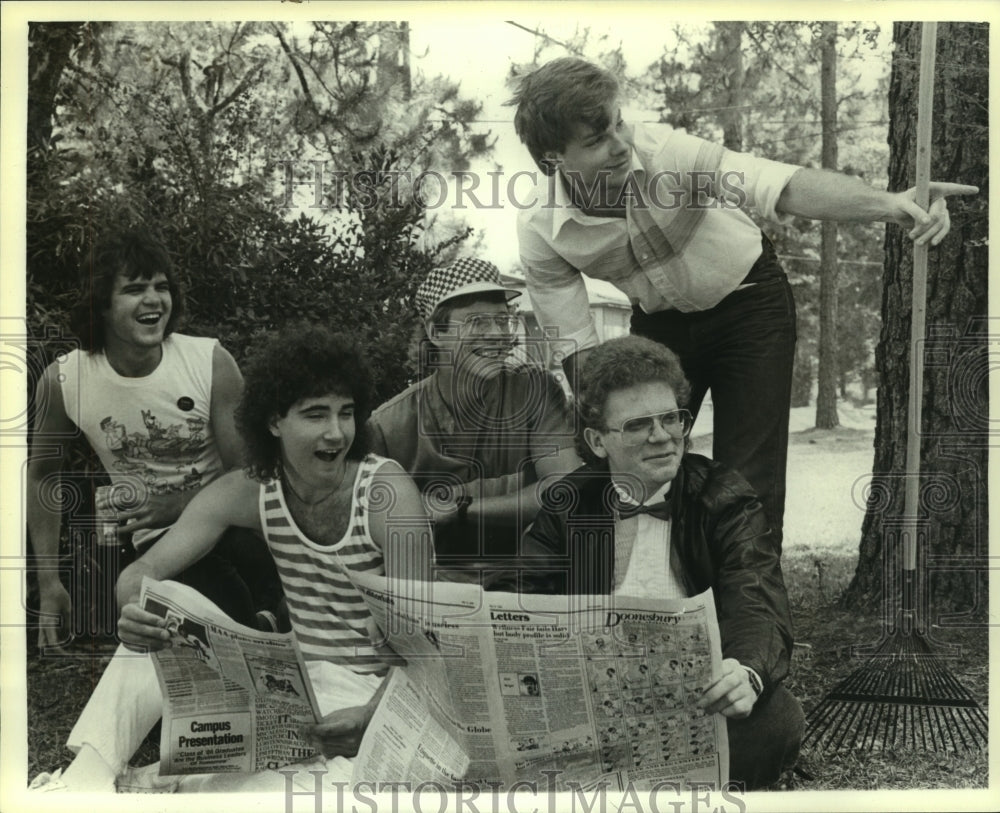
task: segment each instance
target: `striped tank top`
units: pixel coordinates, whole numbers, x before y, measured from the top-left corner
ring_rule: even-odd
[[[348,570],[384,575],[383,553],[372,539],[369,530],[367,497],[373,476],[387,459],[370,454],[360,463],[354,484],[349,527],[342,538],[334,545],[321,545],[312,541],[299,529],[289,511],[279,479],[261,483],[259,506],[266,541],[276,564],[284,590],[291,624],[305,659],[327,661],[341,665],[359,674],[385,674],[389,667],[370,645],[366,622],[370,616],[359,593],[346,574]]]

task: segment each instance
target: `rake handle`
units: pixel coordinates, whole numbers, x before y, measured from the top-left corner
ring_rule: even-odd
[[[904,511],[903,552],[904,587],[915,578],[917,551],[916,539],[919,510],[920,475],[921,471],[920,446],[922,419],[923,372],[923,345],[926,328],[926,313],[928,246],[914,243],[910,353],[910,370]],[[917,115],[916,201],[923,210],[929,209],[929,194],[934,78],[937,31],[937,22],[922,22],[922,28]]]

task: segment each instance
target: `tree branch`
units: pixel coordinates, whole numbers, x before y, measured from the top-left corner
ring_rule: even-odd
[[[769,54],[765,50],[762,44],[755,35],[750,26],[745,26],[744,29],[751,41],[760,52],[773,62],[775,66],[798,86],[803,89],[808,91],[809,89],[800,79],[781,65]]]
[[[272,28],[279,41],[282,49],[286,56],[289,60],[296,74],[304,94],[310,106],[317,118],[321,118],[316,104],[302,69],[284,37],[280,29],[276,24],[272,23]]]
[[[192,88],[189,68],[190,64],[190,53],[185,51],[178,57],[161,57],[161,63],[177,68],[180,77],[181,89],[185,100],[199,120],[208,110],[194,94]]]
[[[278,25],[272,23],[272,28],[279,41],[282,49],[292,66],[297,76],[307,102],[318,123],[322,124],[325,120],[316,103],[303,71]],[[331,142],[326,127],[318,127],[327,149],[331,156],[335,154],[334,146]]]
[[[262,72],[263,68],[263,63],[259,63],[248,71],[237,85],[235,89],[220,102],[216,104],[211,108],[210,113],[212,115],[219,113],[235,101],[246,89],[252,80]]]

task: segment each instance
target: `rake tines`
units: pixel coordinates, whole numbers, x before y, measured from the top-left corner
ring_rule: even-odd
[[[832,750],[848,746],[866,750],[897,747],[941,751],[954,751],[985,747],[988,737],[987,716],[969,692],[941,663],[941,658],[931,652],[926,640],[919,633],[898,631],[888,637],[866,663],[839,683],[811,713],[802,744]]]

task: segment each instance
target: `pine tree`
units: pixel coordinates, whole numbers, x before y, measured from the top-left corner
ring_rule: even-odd
[[[923,574],[921,589],[935,613],[954,610],[961,616],[982,619],[987,609],[988,534],[987,530],[989,422],[988,277],[988,24],[952,23],[939,25],[934,98],[931,177],[980,186],[978,197],[949,199],[952,232],[930,255],[928,272],[927,327],[921,444],[920,516],[928,545],[918,551],[918,572]],[[899,551],[886,548],[885,538],[894,534],[903,513],[912,289],[912,247],[902,228],[887,228],[882,313],[882,332],[876,355],[879,381],[874,473],[867,506],[857,572],[844,598],[848,605],[874,604],[880,600],[886,573],[896,572]],[[914,184],[914,175],[920,23],[896,23],[890,102],[890,189],[905,189]]]

